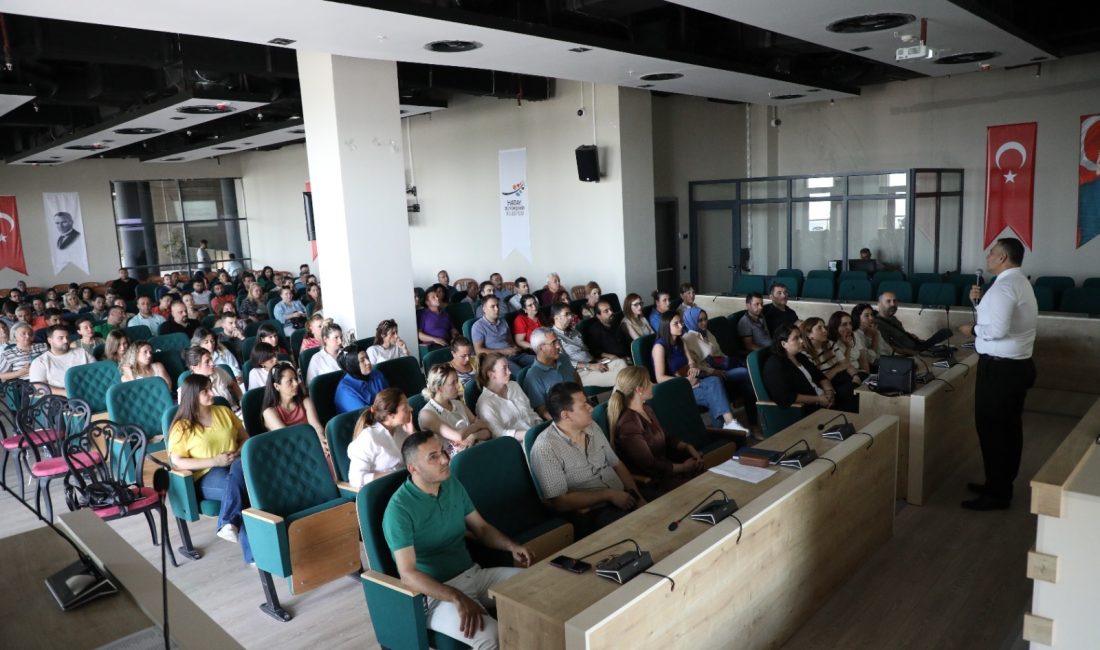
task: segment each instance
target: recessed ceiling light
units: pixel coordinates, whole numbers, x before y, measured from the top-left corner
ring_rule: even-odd
[[[851,17],[835,21],[827,26],[827,31],[845,34],[867,33],[896,28],[912,22],[916,19],[915,15],[898,13],[878,13]]]
[[[1048,57],[1046,56],[1037,56],[1030,59],[1028,60],[1031,62],[1038,62],[1043,61],[1048,59]]]
[[[272,39],[268,41],[269,44],[281,46],[287,46],[296,42],[294,39],[290,39],[281,37],[277,37]]]
[[[851,48],[850,51],[854,53],[858,53],[868,51],[872,49],[870,46],[859,46],[861,47]]]
[[[39,165],[40,164],[56,164],[56,161],[52,160],[42,160],[37,159],[33,160],[29,160],[21,161],[25,164]]]
[[[253,144],[250,142],[243,142],[242,145],[245,146],[250,146]]]
[[[99,142],[94,144],[82,145],[75,145],[65,146],[64,149],[71,150],[88,151],[92,151],[99,150],[107,148]]]
[[[471,51],[482,47],[481,42],[460,40],[441,40],[428,43],[423,47],[430,51],[440,53],[457,53]]]
[[[289,133],[296,134],[305,134],[305,130],[303,129],[293,129],[289,131]]]
[[[170,158],[165,158],[164,161],[169,162],[173,162],[182,161],[185,159],[182,157],[174,157]]]
[[[679,73],[651,73],[640,76],[639,79],[646,81],[663,81],[679,79],[683,77],[683,74]]]
[[[961,64],[985,61],[1000,56],[1001,52],[991,51],[979,51],[975,52],[968,52],[945,56],[935,60],[935,64]]]
[[[134,127],[130,128],[115,129],[114,133],[122,135],[147,135],[163,133],[165,129],[149,127]]]
[[[805,90],[806,93],[813,93],[820,92],[820,89],[816,88],[810,88]]]
[[[180,116],[173,116],[169,118],[172,120],[182,120],[186,119],[186,117]]]
[[[232,112],[236,108],[224,103],[216,104],[203,104],[182,106],[177,108],[177,112],[192,115],[206,115]]]
[[[778,100],[789,100],[794,99],[801,98],[805,96],[804,94],[782,94],[780,95],[770,95],[771,99]]]
[[[217,146],[219,147],[214,147],[215,150],[235,150],[239,147],[233,146]]]
[[[638,86],[638,88],[646,89],[647,88],[651,88],[655,87],[655,84],[643,84]]]
[[[567,51],[578,53],[582,53],[586,52],[591,51],[592,48],[580,46],[571,48]]]

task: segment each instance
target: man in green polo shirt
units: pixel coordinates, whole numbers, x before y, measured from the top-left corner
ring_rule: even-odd
[[[509,551],[518,564],[528,566],[535,560],[530,550],[510,540],[480,516],[462,485],[450,476],[449,459],[438,438],[430,432],[418,432],[409,436],[402,446],[402,456],[410,476],[391,498],[383,517],[383,533],[397,565],[402,582],[427,596],[427,624],[430,629],[462,641],[479,650],[492,650],[498,647],[497,621],[485,612],[490,603],[488,592],[493,585],[517,573],[520,569],[509,567],[483,569],[473,561],[465,545],[465,533],[468,528],[481,544],[491,548]]]

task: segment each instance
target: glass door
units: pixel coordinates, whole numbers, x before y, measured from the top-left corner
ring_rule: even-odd
[[[696,205],[691,215],[692,259],[692,280],[698,293],[719,294],[732,292],[736,276],[739,271],[741,256],[738,252],[741,248],[740,240],[741,228],[735,228],[736,201],[723,202],[707,202]]]

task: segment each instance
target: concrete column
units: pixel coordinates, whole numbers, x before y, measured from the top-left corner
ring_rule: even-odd
[[[624,285],[628,291],[640,291],[644,295],[657,286],[655,227],[653,130],[652,101],[648,92],[630,88],[618,88],[619,143],[621,159],[624,268]],[[620,299],[625,298],[625,294],[620,294]]]
[[[324,278],[324,312],[347,330],[354,329],[357,338],[372,336],[380,319],[395,318],[401,335],[412,351],[416,346],[412,264],[405,197],[404,174],[396,63],[298,51],[297,56],[307,141],[306,146],[316,225],[320,276]]]

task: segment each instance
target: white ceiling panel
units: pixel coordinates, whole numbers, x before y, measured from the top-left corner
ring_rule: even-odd
[[[236,153],[261,147],[287,143],[305,138],[305,126],[301,123],[288,126],[280,126],[243,133],[232,139],[220,140],[167,154],[156,158],[143,159],[143,162],[165,163],[186,162]]]
[[[867,0],[836,0],[820,1],[790,0],[669,0],[674,3],[841,51],[851,52],[857,48],[870,47],[869,51],[853,52],[860,56],[932,76],[978,71],[977,63],[939,64],[927,59],[897,62],[895,58],[897,48],[919,44],[921,18],[927,18],[927,44],[935,53],[935,57],[981,51],[998,51],[1002,55],[987,62],[994,67],[1008,67],[1027,64],[1040,59],[1052,59],[1053,55],[967,11],[947,0],[895,0],[889,4]],[[856,34],[833,33],[827,30],[828,25],[840,19],[884,12],[908,14],[915,17],[915,21],[904,26],[879,32]],[[900,39],[904,34],[913,38],[908,43]]]
[[[6,85],[0,92],[0,116],[3,116],[21,106],[34,99],[33,88],[27,87],[21,90]]]

